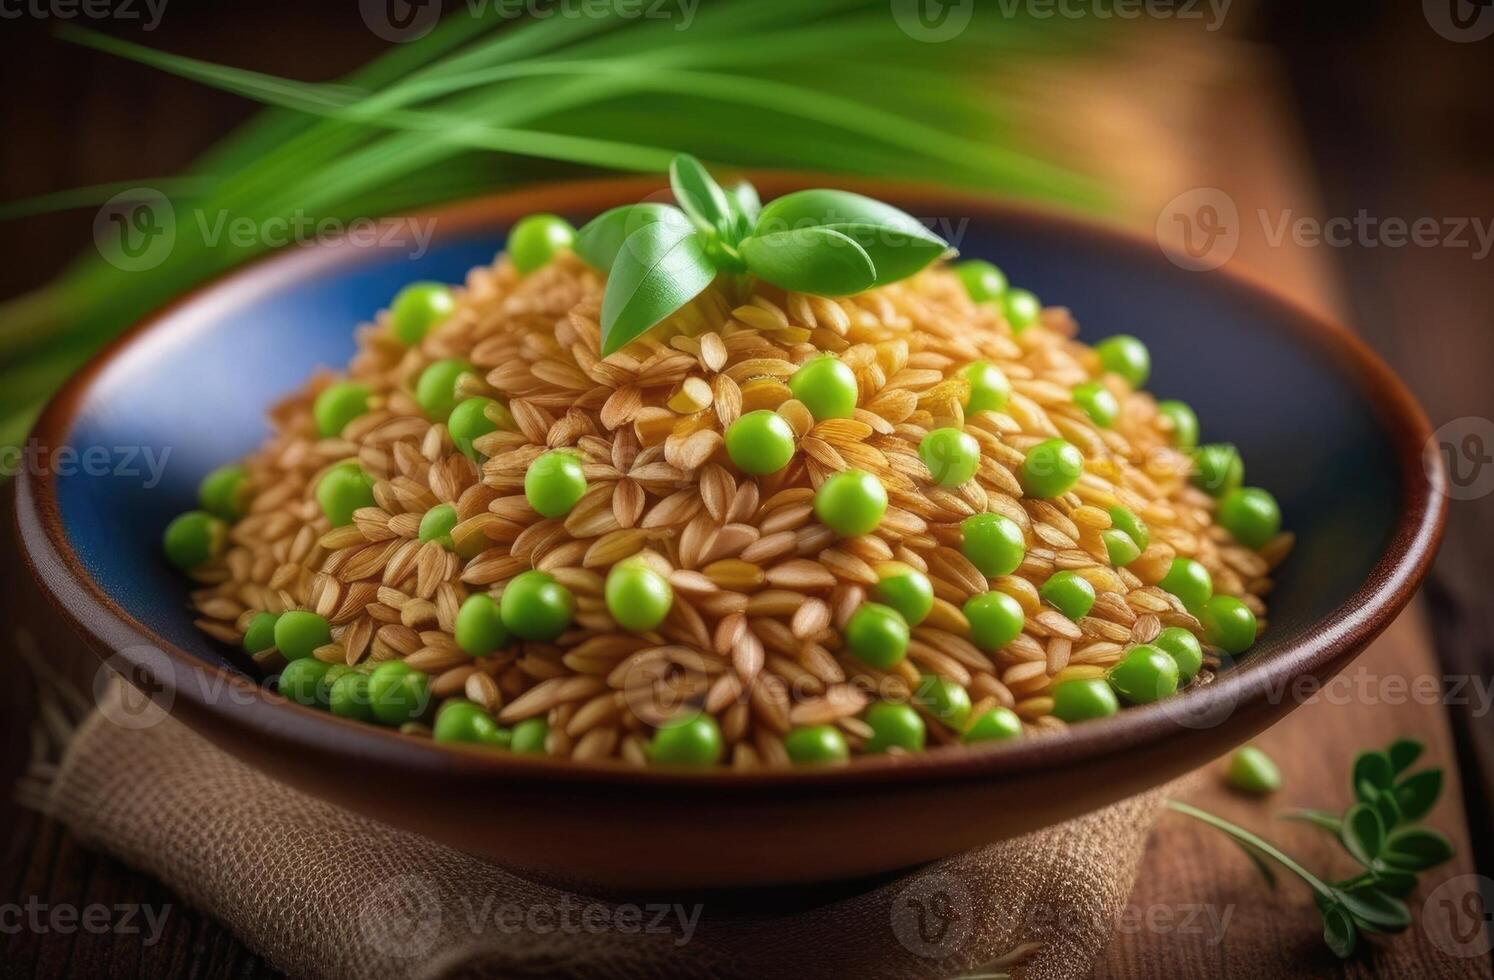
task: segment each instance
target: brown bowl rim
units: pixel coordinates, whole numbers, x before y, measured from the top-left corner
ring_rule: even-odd
[[[239,733],[282,743],[327,758],[377,758],[390,775],[405,769],[439,772],[452,781],[503,780],[518,789],[529,785],[591,790],[620,785],[687,792],[705,787],[734,796],[773,789],[791,793],[851,792],[876,783],[990,779],[1117,755],[1187,734],[1160,706],[1134,707],[1056,737],[1021,741],[981,750],[942,749],[915,756],[869,756],[840,767],[749,771],[658,769],[498,753],[439,745],[295,704],[236,673],[202,662],[130,615],[90,577],[65,536],[51,474],[22,468],[17,483],[15,518],[25,560],[48,598],[104,659],[120,635],[163,652],[176,670],[199,674],[209,685],[176,683],[176,694]],[[1211,271],[1213,285],[1268,307],[1292,331],[1341,360],[1374,407],[1392,439],[1403,495],[1390,543],[1363,585],[1297,643],[1257,669],[1229,671],[1211,684],[1186,694],[1200,711],[1228,703],[1230,711],[1262,701],[1283,679],[1334,674],[1396,618],[1425,577],[1442,536],[1446,513],[1445,475],[1425,412],[1388,366],[1350,330],[1287,296],[1259,275],[1234,267]],[[48,401],[30,436],[39,446],[62,446],[94,380],[114,359],[190,308],[205,301],[231,303],[317,269],[357,263],[361,248],[343,241],[274,252],[212,278],[142,319],[100,351]],[[932,204],[1012,225],[1047,226],[1111,251],[1160,251],[1159,244],[1129,229],[1045,207],[924,184],[780,171],[746,173],[768,195],[809,186],[834,186],[904,203]],[[596,212],[602,202],[642,199],[663,189],[659,177],[639,177],[569,182],[489,195],[414,213],[414,220],[435,220],[438,238],[498,227],[533,211]],[[225,684],[242,696],[211,699],[200,693]]]

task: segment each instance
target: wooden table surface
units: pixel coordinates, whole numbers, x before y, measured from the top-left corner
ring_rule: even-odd
[[[1217,833],[1177,814],[1166,814],[1151,839],[1132,899],[1098,972],[1099,976],[1302,976],[1489,977],[1489,957],[1448,958],[1419,926],[1345,965],[1325,952],[1306,889],[1285,876],[1271,892],[1235,847]],[[1128,204],[1139,228],[1149,229],[1167,200],[1198,185],[1223,188],[1246,212],[1250,206],[1321,209],[1323,198],[1309,177],[1308,146],[1295,131],[1288,79],[1244,47],[1220,63],[1149,59],[1110,94],[1120,104],[1150,84],[1164,110],[1124,140],[1157,148],[1123,175],[1134,191]],[[0,929],[0,977],[65,977],[260,976],[274,972],[216,923],[191,909],[151,880],[81,847],[53,822],[22,808],[6,795],[0,802],[0,907],[138,903],[170,909],[160,941],[146,945],[139,935]],[[1226,791],[1214,775],[1204,774],[1183,798],[1261,832],[1312,867],[1328,874],[1347,872],[1344,855],[1319,830],[1272,819],[1274,811],[1295,805],[1341,809],[1348,803],[1347,768],[1356,751],[1405,735],[1428,743],[1427,762],[1443,766],[1449,778],[1442,802],[1428,819],[1459,845],[1456,862],[1431,874],[1422,890],[1473,868],[1456,745],[1444,706],[1354,695],[1305,706],[1257,741],[1281,763],[1286,787],[1268,802],[1249,801]],[[1332,311],[1358,310],[1363,300],[1340,286],[1341,255],[1270,246],[1248,225],[1236,261],[1266,271],[1308,302]],[[1414,606],[1343,675],[1350,691],[1391,690],[1389,678],[1442,677],[1422,607]],[[28,764],[28,733],[37,719],[36,702],[10,637],[0,647],[0,733],[0,779],[8,785]],[[1428,281],[1402,274],[1395,282],[1399,307],[1413,307]],[[67,648],[67,638],[44,630],[37,640],[50,657]],[[0,594],[18,595],[13,561],[0,570]],[[74,670],[85,683],[92,675],[85,660]],[[1464,745],[1465,771],[1480,775]],[[1118,121],[1100,102],[1096,119]],[[1135,116],[1121,114],[1119,123],[1134,127]]]

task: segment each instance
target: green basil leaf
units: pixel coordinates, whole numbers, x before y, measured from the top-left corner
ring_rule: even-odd
[[[1443,774],[1440,769],[1430,769],[1412,775],[1403,780],[1395,786],[1393,797],[1399,805],[1400,812],[1406,821],[1411,822],[1418,820],[1431,810],[1442,792]]]
[[[694,228],[688,218],[677,208],[659,203],[642,203],[616,207],[599,215],[579,230],[574,247],[577,254],[592,267],[604,273],[610,272],[623,243],[630,234],[647,224],[665,223],[688,229]]]
[[[837,190],[820,189],[796,192],[774,200],[763,209],[755,227],[755,235],[762,235],[809,227],[822,227],[837,231],[855,240],[866,252],[876,267],[878,286],[903,279],[919,271],[949,251],[949,245],[913,217],[892,206],[861,195]]]
[[[1373,805],[1381,817],[1382,824],[1387,832],[1403,822],[1403,816],[1395,792],[1382,792],[1376,799]]]
[[[1394,776],[1390,759],[1384,752],[1368,751],[1358,755],[1354,762],[1351,779],[1351,786],[1357,798],[1366,802],[1372,801],[1381,790],[1389,790],[1392,786]]]
[[[1393,771],[1397,775],[1404,771],[1419,758],[1423,751],[1423,743],[1410,739],[1399,739],[1389,746],[1386,753],[1391,762]]]
[[[750,235],[760,216],[762,207],[759,195],[755,187],[747,181],[740,181],[727,190],[728,198],[734,214],[734,242],[738,242]]]
[[[682,209],[701,230],[726,235],[735,226],[732,206],[725,192],[710,175],[699,159],[687,154],[679,154],[670,164],[670,181],[672,190]]]
[[[843,296],[861,292],[871,287],[877,280],[876,267],[863,248],[847,236],[831,229],[811,227],[746,238],[740,245],[740,253],[752,273],[764,280],[788,290],[824,296]]]
[[[1354,924],[1348,912],[1339,904],[1325,906],[1322,911],[1324,922],[1324,939],[1331,951],[1341,959],[1347,959],[1352,955],[1356,942],[1356,932]]]
[[[1374,872],[1374,879],[1376,887],[1381,891],[1389,895],[1399,898],[1405,898],[1413,891],[1417,883],[1417,879],[1415,875],[1408,872],[1384,869]]]
[[[1342,820],[1339,816],[1328,811],[1309,809],[1299,809],[1281,813],[1279,818],[1310,823],[1336,834],[1340,833],[1342,826]]]
[[[1419,827],[1408,827],[1393,832],[1386,841],[1380,855],[1384,862],[1394,869],[1415,872],[1427,870],[1451,859],[1454,853],[1452,845],[1444,835],[1432,829]]]
[[[1345,848],[1362,865],[1369,866],[1379,855],[1385,840],[1384,826],[1373,804],[1361,803],[1352,807],[1345,813],[1340,838]]]
[[[1374,886],[1361,886],[1352,890],[1339,893],[1339,900],[1358,923],[1377,931],[1401,932],[1412,923],[1412,915],[1406,904],[1396,897],[1386,894]]]
[[[607,280],[602,307],[602,353],[605,358],[641,335],[694,298],[715,280],[716,269],[707,256],[702,242],[692,227],[681,227],[671,222],[652,222],[629,234],[618,252]]]

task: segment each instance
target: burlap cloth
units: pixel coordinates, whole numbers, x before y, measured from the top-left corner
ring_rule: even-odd
[[[170,718],[145,728],[122,728],[107,719],[115,686],[70,738],[44,806],[84,841],[157,878],[226,925],[280,970],[308,977],[653,977],[660,976],[941,978],[1008,973],[1029,979],[1087,976],[1128,896],[1142,851],[1165,791],[1155,791],[1057,827],[873,882],[740,893],[600,898],[550,887],[292,790],[221,751]]]

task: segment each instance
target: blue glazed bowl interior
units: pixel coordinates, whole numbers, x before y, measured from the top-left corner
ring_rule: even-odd
[[[1000,224],[977,216],[960,242],[964,257],[988,257],[1050,304],[1069,305],[1089,342],[1120,332],[1136,334],[1149,346],[1154,364],[1149,388],[1160,397],[1182,398],[1198,412],[1205,441],[1234,441],[1246,460],[1246,482],[1272,490],[1298,543],[1269,599],[1270,627],[1247,661],[1290,646],[1362,585],[1389,542],[1402,491],[1392,446],[1365,391],[1325,346],[1284,326],[1273,302],[1212,275],[1177,269],[1158,252],[1033,221]],[[419,278],[461,282],[470,267],[490,261],[505,240],[503,227],[483,231],[437,236],[426,254],[414,261],[401,249],[342,250],[329,261],[284,263],[284,275],[262,277],[254,294],[224,301],[210,290],[167,316],[111,360],[84,392],[67,444],[80,454],[91,447],[108,449],[113,466],[60,467],[55,486],[63,524],[76,555],[103,590],[134,618],[193,656],[213,665],[234,666],[233,653],[195,628],[186,596],[190,584],[161,558],[160,535],[173,516],[195,506],[195,485],[210,469],[251,452],[267,434],[265,411],[320,368],[341,368],[354,352],[354,327],[372,318],[405,283]]]

